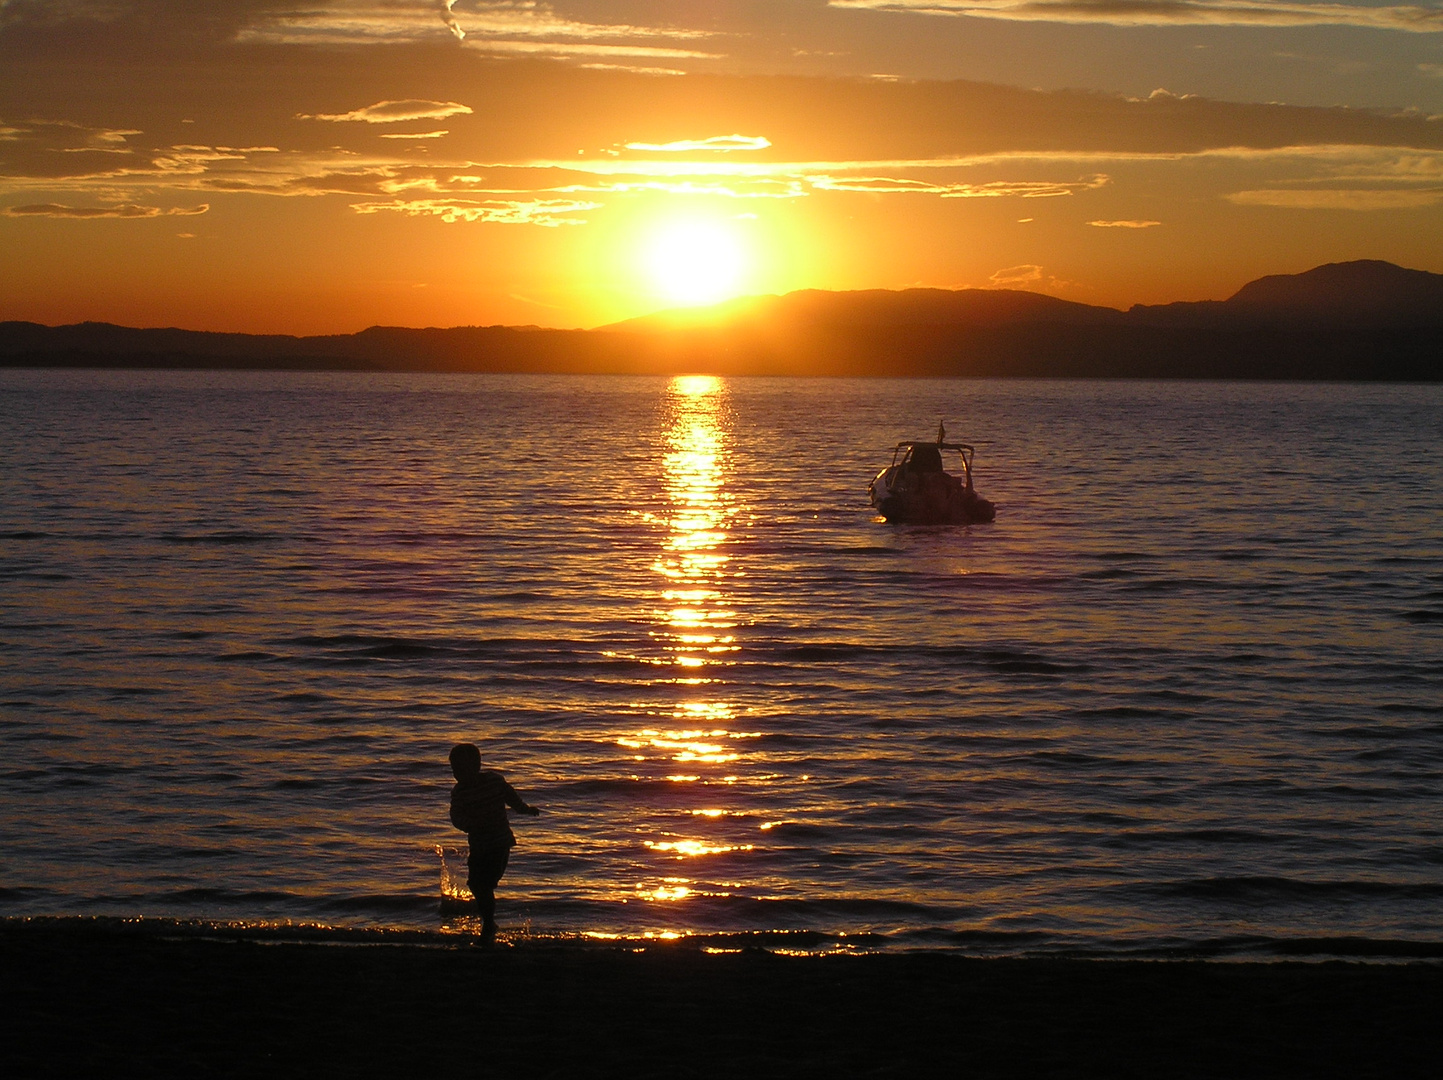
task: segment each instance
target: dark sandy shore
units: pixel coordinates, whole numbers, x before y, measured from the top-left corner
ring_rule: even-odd
[[[1443,1064],[1443,965],[1433,962],[1378,964],[976,959],[941,953],[806,957],[751,951],[713,955],[679,942],[632,949],[534,941],[494,948],[399,937],[296,940],[232,933],[174,935],[112,923],[12,920],[0,923],[0,1073],[7,1077],[113,1074],[223,1076],[309,1075],[675,1077],[911,1076],[1034,1077],[1438,1076]]]

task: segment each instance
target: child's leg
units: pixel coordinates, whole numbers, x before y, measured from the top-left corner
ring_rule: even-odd
[[[495,917],[495,889],[504,872],[509,860],[509,848],[501,848],[474,850],[468,856],[468,886],[475,897],[477,908],[483,919],[483,936],[489,938],[494,936],[496,928]]]

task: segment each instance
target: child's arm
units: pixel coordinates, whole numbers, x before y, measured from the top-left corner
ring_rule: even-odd
[[[526,803],[511,785],[503,780],[503,796],[506,804],[521,813],[531,816],[538,816],[540,812],[539,808]]]

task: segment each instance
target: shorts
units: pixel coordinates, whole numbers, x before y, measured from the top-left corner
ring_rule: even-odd
[[[509,859],[509,847],[491,847],[470,850],[467,861],[468,869],[468,886],[474,895],[493,892],[504,873]]]

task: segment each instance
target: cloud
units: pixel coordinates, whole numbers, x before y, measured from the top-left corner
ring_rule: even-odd
[[[397,200],[352,204],[352,209],[361,214],[396,212],[411,216],[438,216],[450,224],[459,221],[513,224],[528,224],[549,227],[584,224],[584,220],[560,216],[602,208],[600,203],[569,200],[492,200],[482,201],[447,199],[428,200]]]
[[[491,162],[416,160],[414,155],[359,152],[338,147],[307,151],[181,144],[147,150],[137,145],[127,157],[98,163],[85,155],[54,152],[92,141],[89,130],[50,125],[33,140],[27,125],[11,123],[4,165],[0,170],[0,194],[19,205],[147,205],[162,189],[179,201],[185,192],[218,192],[278,196],[345,196],[378,201],[389,209],[419,199],[437,204],[413,212],[454,216],[476,220],[552,222],[562,210],[517,212],[512,203],[599,201],[650,194],[738,199],[794,199],[816,194],[961,199],[1077,196],[1116,182],[1111,173],[1144,167],[1187,167],[1190,162],[1228,161],[1255,173],[1251,181],[1213,191],[1219,199],[1240,188],[1286,194],[1240,194],[1234,201],[1302,205],[1426,205],[1443,183],[1443,150],[1346,145],[1257,148],[1238,146],[1192,152],[1015,151],[932,158],[838,161],[767,161],[730,153],[666,153],[634,158],[604,156]],[[1046,175],[1062,167],[1107,164],[1109,168],[1066,179]],[[1304,195],[1297,192],[1316,189],[1391,192],[1384,195]],[[414,132],[407,136],[436,138],[440,133]],[[1148,227],[1114,222],[1096,227]],[[74,141],[56,141],[57,132]]]
[[[772,146],[771,142],[764,137],[756,137],[734,134],[726,136],[718,136],[697,140],[680,140],[662,144],[635,142],[625,144],[626,149],[643,151],[677,153],[704,151],[714,151],[727,152],[741,150],[762,150]]]
[[[136,129],[118,129],[94,128],[62,121],[52,126],[73,128],[85,132],[86,145],[73,149],[82,150],[93,150],[109,152],[124,151],[128,149],[126,143],[129,138],[144,133]]]
[[[624,37],[694,39],[714,36],[709,31],[677,27],[654,27],[631,24],[590,23],[557,15],[551,5],[527,0],[458,0],[464,11],[466,35],[473,39],[478,36],[501,37],[568,38],[587,40]],[[455,3],[449,5],[454,12]]]
[[[432,41],[454,38],[468,47],[493,52],[709,57],[713,54],[645,47],[629,43],[658,39],[693,40],[714,36],[709,31],[677,27],[658,27],[619,23],[593,23],[557,14],[551,5],[527,0],[342,0],[328,5],[265,13],[239,32],[238,41],[275,44],[345,45]]]
[[[1370,211],[1429,207],[1443,202],[1443,189],[1262,189],[1236,192],[1226,195],[1227,200],[1238,205],[1311,210],[1337,210]]]
[[[123,154],[131,152],[129,138],[144,133],[138,129],[97,127],[65,120],[48,120],[41,119],[9,124],[0,124],[0,142],[26,143],[53,151],[68,153],[84,153],[89,152]]]
[[[654,191],[693,195],[715,195],[739,198],[797,198],[814,191],[879,195],[931,195],[946,198],[1037,198],[1065,196],[1106,186],[1111,182],[1109,175],[1096,172],[1074,181],[1016,179],[968,182],[910,178],[847,175],[848,171],[885,167],[926,172],[972,168],[980,164],[970,159],[931,159],[885,162],[750,162],[603,158],[535,161],[516,166],[492,165],[490,169],[529,168],[543,174],[567,172],[607,178],[605,182],[552,187],[561,192],[618,193]],[[455,182],[479,183],[478,176],[456,176]],[[1008,157],[997,162],[983,161],[985,167],[1014,163]]]
[[[534,168],[558,168],[599,175],[666,177],[699,176],[764,178],[769,177],[808,178],[818,185],[835,182],[838,190],[885,192],[895,184],[897,192],[943,193],[952,187],[927,181],[876,176],[849,176],[845,174],[877,170],[930,172],[1029,163],[1121,161],[1132,160],[1175,160],[1188,155],[1042,151],[1021,153],[1012,152],[921,158],[800,161],[760,161],[710,158],[702,159],[635,159],[619,158],[535,159],[525,164]],[[1096,176],[1083,183],[1096,184]]]
[[[208,203],[192,207],[175,207],[166,209],[129,203],[107,206],[81,207],[50,203],[6,207],[3,212],[8,217],[40,217],[82,219],[118,218],[122,219],[151,218],[166,216],[191,216],[206,213],[209,209]]]
[[[468,106],[457,103],[414,99],[381,102],[345,113],[333,114],[297,114],[296,118],[332,122],[364,122],[372,124],[391,123],[425,119],[438,120],[461,114],[472,114],[473,110]]]
[[[1443,181],[1443,153],[1432,151],[1391,150],[1371,157],[1359,157],[1342,160],[1329,170],[1329,175],[1336,178],[1344,178],[1358,185],[1379,183],[1436,185]]]
[[[577,65],[585,70],[622,71],[637,74],[659,76],[681,76],[688,73],[684,70],[671,68],[602,62],[591,62]]]
[[[1443,32],[1443,9],[1413,5],[1374,6],[1355,3],[1301,3],[1284,0],[827,0],[830,7],[937,16],[971,17],[1005,20],[1083,24],[1096,23],[1118,26],[1341,26],[1423,33]]]
[[[586,209],[652,197],[741,200],[852,199],[1032,199],[1086,195],[1107,185],[1121,189],[1120,198],[1184,182],[1194,197],[1227,204],[1364,208],[1432,206],[1443,178],[1443,126],[1412,117],[1347,110],[1307,110],[1198,101],[1181,104],[1133,103],[1102,95],[1033,94],[996,90],[993,94],[1022,95],[1034,111],[1056,101],[1061,118],[1035,132],[1024,131],[1012,113],[984,114],[988,127],[922,140],[892,139],[885,118],[849,114],[838,130],[816,138],[766,97],[770,121],[743,112],[709,130],[733,133],[662,141],[623,141],[636,132],[634,112],[600,109],[601,117],[558,141],[539,132],[545,112],[525,113],[501,135],[469,118],[470,107],[448,99],[345,99],[375,102],[349,111],[307,115],[335,126],[319,136],[350,144],[295,150],[264,146],[147,143],[139,129],[0,118],[0,203],[119,213],[116,207],[199,202],[217,193],[281,197],[342,197],[360,213],[401,213],[454,220],[552,226],[586,221]],[[820,153],[779,161],[770,138],[739,133],[771,122],[783,123],[789,138]],[[625,90],[667,104],[688,102],[697,90],[661,82]],[[598,90],[607,76],[564,74],[606,105]],[[1098,219],[1094,228],[1156,228],[1144,221]],[[429,118],[462,116],[449,137]],[[1091,131],[1078,116],[1103,115]],[[292,123],[279,129],[313,140]],[[583,104],[567,99],[568,108],[586,116]],[[577,155],[576,146],[609,148]],[[569,70],[548,64],[548,78]],[[511,65],[482,65],[504,75]],[[123,153],[86,154],[85,148]]]
[[[1095,189],[1106,185],[1110,178],[1104,174],[1096,174],[1074,182],[1038,181],[993,181],[981,183],[938,183],[920,180],[873,177],[841,178],[825,175],[807,177],[811,186],[819,190],[884,194],[934,194],[946,198],[981,198],[1012,197],[1033,198],[1066,196],[1078,191]]]
[[[1160,225],[1161,221],[1151,220],[1094,220],[1086,223],[1090,226],[1105,228],[1146,229]]]
[[[688,49],[639,45],[580,42],[560,42],[517,40],[488,40],[484,42],[470,41],[470,46],[489,53],[496,53],[564,57],[585,56],[620,57],[634,57],[650,59],[721,59],[721,54]]]
[[[743,199],[767,198],[774,199],[789,199],[805,197],[807,193],[801,180],[762,179],[723,183],[700,183],[688,180],[680,181],[615,181],[599,184],[578,184],[556,187],[549,190],[559,193],[623,194],[654,192],[686,196],[713,196]]]
[[[0,0],[0,32],[13,28],[54,34],[73,45],[93,27],[101,27],[107,40],[142,40],[152,45],[167,38],[193,44],[198,41],[217,42],[228,40],[258,12],[281,6],[274,0]]]
[[[0,174],[0,194],[13,196],[27,191],[80,192],[101,200],[135,202],[159,189],[170,191],[233,191],[275,195],[380,194],[386,184],[407,177],[416,166],[402,158],[361,154],[338,148],[315,152],[285,152],[273,147],[233,147],[184,144],[136,152],[133,158],[97,170],[78,157],[42,152],[7,162]]]
[[[976,170],[1022,172],[1050,166],[1126,166],[1220,162],[1283,169],[1313,169],[1340,176],[1400,179],[1443,176],[1443,149],[1383,145],[1327,143],[1273,146],[1228,145],[1187,151],[1107,150],[1009,150],[948,156],[891,159],[758,161],[727,158],[679,159],[598,157],[530,160],[524,166],[539,169],[559,169],[599,176],[667,178],[702,177],[757,180],[775,178],[804,180],[816,189],[878,194],[930,194],[963,198],[1008,195],[1050,196],[1105,186],[1111,182],[1109,174],[1097,171],[1073,181],[1035,180],[1002,180],[979,183],[949,182],[938,175]]]
[[[453,10],[456,0],[442,0],[441,10],[440,14],[443,22],[458,40],[464,40],[466,35],[464,30],[456,19]]]
[[[1043,276],[1043,267],[1032,264],[1025,264],[998,270],[988,278],[994,286],[1003,287],[1019,285],[1040,281]]]

